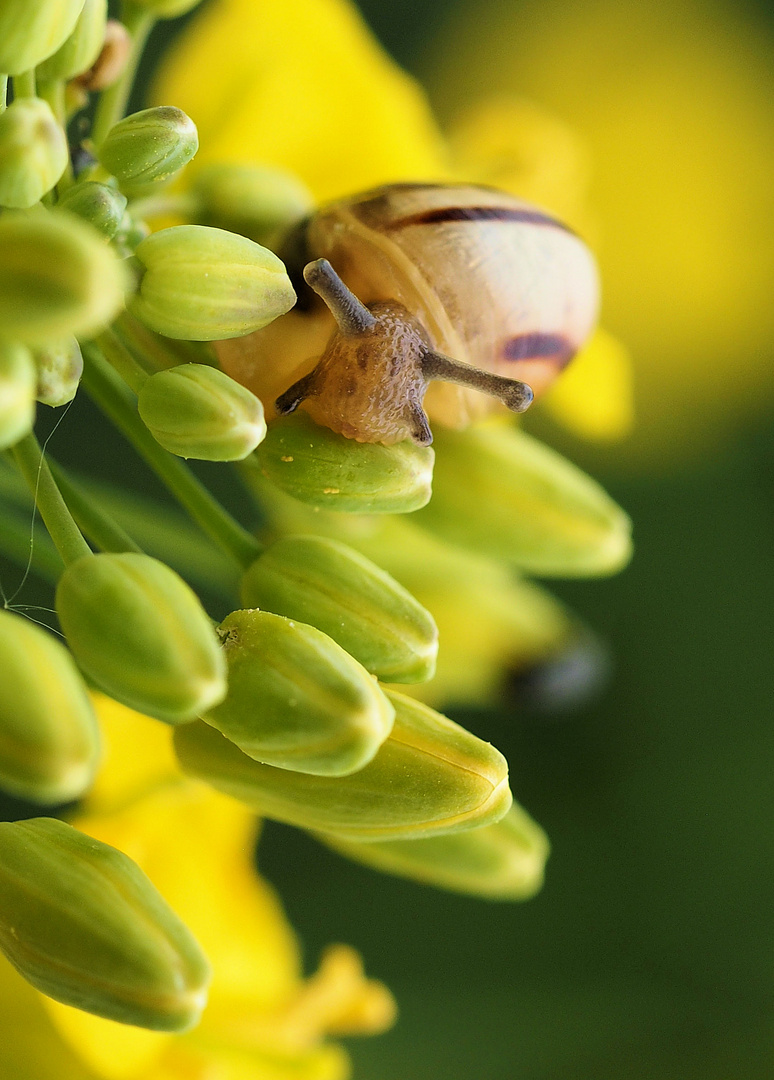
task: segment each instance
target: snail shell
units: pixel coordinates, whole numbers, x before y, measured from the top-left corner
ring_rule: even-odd
[[[598,279],[592,254],[571,230],[542,210],[494,189],[467,185],[400,184],[387,186],[327,205],[297,227],[284,254],[291,274],[313,259],[327,259],[348,288],[366,307],[387,302],[394,311],[403,308],[432,351],[486,372],[527,383],[537,396],[563,369],[594,328],[598,304]],[[224,368],[269,403],[315,367],[334,330],[333,317],[315,300],[305,312],[297,309],[252,336],[218,344],[219,357]],[[423,402],[431,419],[458,428],[503,406],[476,389],[433,381]],[[367,420],[360,433],[343,432],[366,441],[388,441]],[[384,400],[393,397],[391,387],[384,386]]]

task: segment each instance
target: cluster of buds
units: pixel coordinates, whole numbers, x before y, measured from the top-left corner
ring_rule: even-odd
[[[218,368],[207,342],[247,336],[289,310],[297,299],[284,265],[267,246],[311,205],[302,186],[271,169],[220,166],[203,171],[192,186],[186,223],[150,232],[145,220],[169,205],[165,189],[199,149],[195,124],[177,108],[163,106],[120,117],[143,39],[154,18],[181,14],[194,0],[133,0],[125,5],[125,27],[107,22],[106,0],[38,0],[5,0],[0,14],[0,449],[11,449],[61,558],[54,602],[65,645],[17,613],[0,611],[0,789],[40,805],[56,806],[87,794],[99,762],[99,731],[87,685],[173,728],[180,768],[269,817],[309,830],[331,847],[376,868],[475,895],[521,899],[539,888],[548,845],[539,827],[512,802],[506,761],[495,748],[393,685],[432,686],[438,650],[438,625],[422,597],[439,575],[449,596],[482,572],[480,556],[507,561],[526,573],[588,575],[617,569],[629,551],[626,517],[594,483],[551,452],[512,429],[445,435],[434,449],[411,442],[359,444],[316,424],[304,413],[265,422],[261,400]],[[54,819],[0,824],[0,950],[36,988],[60,1001],[121,1022],[162,1030],[183,1030],[195,1024],[205,1003],[209,969],[200,947],[129,858]],[[142,549],[88,492],[43,457],[33,431],[37,403],[56,408],[70,401],[82,385],[240,571],[234,610],[216,626],[183,576]],[[219,504],[181,460],[244,461],[244,475],[264,500],[274,541],[264,546]],[[546,653],[567,635],[567,620],[545,601],[532,603],[533,635]],[[70,155],[66,124],[91,91],[101,91],[91,135]],[[507,602],[517,585],[490,585]],[[390,516],[418,511],[411,527]],[[10,75],[14,100],[4,104]]]

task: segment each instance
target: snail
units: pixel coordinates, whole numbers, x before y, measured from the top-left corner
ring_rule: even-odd
[[[247,337],[217,344],[222,367],[285,415],[302,404],[315,421],[358,441],[392,443],[409,438],[424,446],[433,441],[427,416],[457,429],[503,405],[519,413],[554,380],[589,335],[596,321],[598,290],[594,260],[583,242],[568,228],[542,210],[493,189],[467,185],[393,184],[327,205],[295,227],[280,253],[300,287],[300,305],[268,327]]]

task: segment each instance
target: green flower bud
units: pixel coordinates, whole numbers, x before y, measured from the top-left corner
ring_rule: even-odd
[[[146,9],[158,18],[173,18],[190,11],[199,4],[202,0],[133,0],[138,6]]]
[[[151,328],[168,337],[192,340],[215,340],[241,336],[263,327],[293,306],[296,298],[283,264],[273,253],[244,237],[204,226],[184,225],[158,231],[140,242],[135,255],[145,269],[137,294],[129,304],[133,314]]]
[[[135,113],[123,119],[112,127],[98,150],[99,160],[103,167],[118,179],[121,187],[127,194],[135,195],[145,192],[148,188],[170,179],[192,159],[198,150],[198,133],[193,121],[180,109],[169,106],[159,106]]]
[[[0,341],[0,451],[12,446],[31,430],[35,419],[36,370],[31,354],[20,344]]]
[[[244,610],[231,613],[218,628],[228,663],[229,692],[225,700],[202,718],[253,759],[283,769],[324,776],[343,776],[362,768],[371,760],[391,731],[395,711],[372,677],[335,642],[315,628],[262,611]]]
[[[72,32],[84,4],[84,0],[37,0],[33,3],[28,0],[4,0],[0,6],[0,72],[12,75],[18,75],[35,67],[57,50]]]
[[[67,336],[90,337],[109,323],[123,306],[127,282],[124,268],[114,253],[95,230],[68,214],[51,212],[32,216],[4,215],[0,219],[0,340],[20,340],[28,344],[43,344],[52,339]]]
[[[127,198],[115,188],[105,184],[93,181],[78,182],[68,189],[60,200],[58,206],[88,222],[108,239],[112,239],[122,224],[127,204]]]
[[[293,223],[310,213],[315,204],[309,191],[293,174],[276,168],[246,164],[229,164],[217,163],[206,166],[198,172],[193,181],[192,192],[198,203],[198,219],[202,224],[221,227],[248,237],[263,244],[274,240]]]
[[[91,784],[99,756],[99,731],[89,696],[70,654],[54,637],[25,618],[7,611],[0,612],[0,787],[14,796],[43,804],[63,803],[82,796]]]
[[[316,834],[319,840],[348,858],[380,871],[448,890],[494,900],[525,900],[534,895],[542,886],[549,845],[546,835],[521,807],[515,804],[499,822],[463,833],[413,840],[397,840],[373,843],[356,843],[328,834]]]
[[[197,941],[134,862],[121,852],[55,819],[38,818],[0,825],[0,947],[19,973],[41,992],[61,1002],[118,1022],[163,1031],[185,1031],[196,1024],[206,1003],[210,969]]]
[[[581,577],[610,574],[624,567],[631,555],[631,521],[594,480],[542,443],[515,429],[498,426],[468,429],[465,433],[439,429],[436,441],[437,458],[432,502],[417,516],[417,522],[459,545],[511,562],[529,573],[545,576]]]
[[[325,509],[356,513],[408,513],[426,505],[432,492],[434,453],[432,447],[421,447],[410,440],[389,446],[378,443],[359,443],[314,423],[306,413],[300,412],[272,421],[266,438],[257,452],[261,472],[283,491],[301,501]]]
[[[242,602],[248,607],[259,607],[312,625],[330,636],[369,671],[387,682],[418,682],[432,678],[438,649],[438,633],[432,617],[398,582],[365,557],[342,543],[316,536],[294,536],[276,541],[252,565],[244,575],[241,587]]]
[[[58,407],[67,403],[73,399],[77,391],[83,369],[83,360],[79,344],[75,338],[71,336],[47,344],[34,351],[37,374],[37,385],[36,396],[38,401],[52,407]]]
[[[224,698],[226,687],[225,661],[217,637],[196,595],[168,566],[152,558],[134,553],[86,555],[68,565],[57,587],[56,606],[62,628],[78,664],[94,683],[114,698],[135,709],[173,724],[189,721]]]
[[[72,32],[58,50],[37,68],[36,75],[39,83],[55,80],[69,80],[91,68],[102,50],[105,34],[107,15],[107,0],[85,0],[84,6]]]
[[[241,460],[250,454],[266,435],[262,404],[257,397],[220,370],[196,363],[187,363],[152,375],[142,386],[138,400],[139,413],[156,440],[168,451],[181,457],[215,461],[230,461]]]
[[[15,100],[0,116],[0,206],[26,209],[37,203],[60,180],[68,161],[68,146],[63,128],[58,124],[48,103],[42,99],[31,97],[22,97]]]
[[[507,762],[496,749],[434,711],[409,698],[391,692],[387,695],[396,709],[393,730],[372,761],[356,773],[342,777],[322,777],[279,769],[254,761],[204,723],[191,725],[175,730],[175,748],[184,770],[247,804],[266,817],[357,841],[397,839],[456,832],[495,822],[505,815],[513,800],[507,782]]]

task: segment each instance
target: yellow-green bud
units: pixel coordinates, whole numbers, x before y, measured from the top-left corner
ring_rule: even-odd
[[[199,4],[202,0],[134,0],[135,4],[140,7],[145,8],[157,18],[172,18],[181,15],[190,11]]]
[[[437,432],[433,500],[415,519],[452,542],[510,562],[529,573],[545,576],[585,577],[614,573],[623,567],[631,556],[631,521],[596,482],[550,448],[518,430],[497,425],[457,432],[446,429]]]
[[[105,553],[81,557],[68,565],[57,587],[56,609],[68,643],[80,667],[101,689],[126,705],[172,724],[188,722],[221,700],[226,693],[226,665],[218,639],[195,593],[166,564],[137,553]]]
[[[392,577],[358,552],[337,541],[316,536],[293,536],[275,542],[253,563],[242,579],[241,592],[242,602],[248,607],[259,607],[312,625],[330,636],[369,671],[387,682],[419,682],[432,678],[438,649],[438,632],[432,616]]]
[[[127,198],[114,187],[94,181],[86,181],[75,184],[67,190],[59,201],[58,206],[88,222],[108,239],[112,239],[122,224],[127,204]]]
[[[309,191],[293,174],[277,168],[247,164],[214,163],[201,169],[193,179],[192,192],[198,203],[197,218],[203,224],[220,227],[247,236],[261,244],[274,240],[293,223],[312,211],[315,203]]]
[[[391,692],[387,694],[395,709],[394,729],[371,762],[357,772],[345,777],[322,777],[279,769],[256,762],[205,724],[194,724],[175,730],[175,746],[182,769],[254,808],[261,815],[316,831],[331,832],[350,840],[363,841],[410,838],[461,831],[500,820],[511,805],[506,761],[496,749],[434,711],[409,698]]]
[[[549,853],[549,843],[543,830],[518,805],[514,804],[499,822],[466,832],[414,840],[398,840],[370,843],[358,843],[329,834],[316,834],[321,841],[348,858],[380,871],[451,891],[493,900],[525,900],[537,893],[543,884],[545,862]]]
[[[4,215],[0,218],[0,340],[20,340],[28,344],[44,344],[49,340],[72,334],[79,337],[90,337],[109,323],[123,306],[127,281],[124,267],[96,230],[69,214],[51,212],[34,216]]]
[[[241,336],[261,328],[291,308],[297,299],[283,264],[273,253],[244,237],[206,226],[184,225],[161,230],[144,239],[137,248],[136,257],[144,268],[138,292],[129,304],[133,314],[151,328],[168,337],[191,340],[215,340]]]
[[[4,0],[0,6],[0,72],[12,75],[18,75],[35,67],[57,50],[72,32],[84,4],[83,0]]]
[[[34,350],[34,354],[37,372],[37,383],[36,396],[38,401],[52,407],[58,407],[71,401],[76,394],[83,370],[83,360],[79,344],[75,338],[71,336],[47,344]]]
[[[0,116],[0,206],[25,209],[35,205],[61,178],[68,162],[68,146],[63,128],[58,124],[47,101],[33,97],[22,97],[15,100]]]
[[[211,969],[197,942],[136,864],[120,851],[52,818],[39,818],[0,825],[0,947],[19,973],[41,992],[61,1002],[118,1022],[163,1031],[185,1031],[197,1023],[206,1002]]]
[[[17,343],[0,341],[0,450],[13,446],[31,430],[35,419],[36,369],[31,353],[23,346]]]
[[[202,364],[188,363],[153,374],[142,386],[138,400],[139,413],[156,440],[168,451],[181,457],[215,461],[230,461],[241,460],[250,454],[265,437],[266,431],[262,404],[258,398],[223,372]]]
[[[306,413],[299,412],[272,422],[266,438],[257,452],[258,461],[263,475],[283,491],[301,501],[320,508],[355,513],[408,513],[426,505],[432,493],[434,453],[433,448],[419,446],[410,440],[389,446],[378,443],[359,443],[314,423]]]
[[[146,192],[151,187],[170,179],[192,159],[198,150],[198,133],[193,121],[180,109],[170,106],[159,106],[135,113],[125,118],[112,127],[97,152],[101,165],[118,179],[120,186],[127,194],[134,195]]]
[[[37,68],[36,75],[39,84],[53,80],[69,80],[91,68],[102,50],[105,34],[107,15],[107,0],[85,0],[84,6],[72,32],[58,50]]]
[[[41,804],[63,803],[82,796],[91,784],[99,755],[99,731],[89,696],[70,654],[54,637],[23,617],[6,611],[0,612],[0,788],[17,797]]]
[[[232,612],[218,627],[228,664],[229,691],[224,701],[202,717],[252,759],[281,768],[321,776],[344,776],[364,767],[374,756],[392,729],[395,710],[365,669],[330,638],[313,627],[256,609]]]

